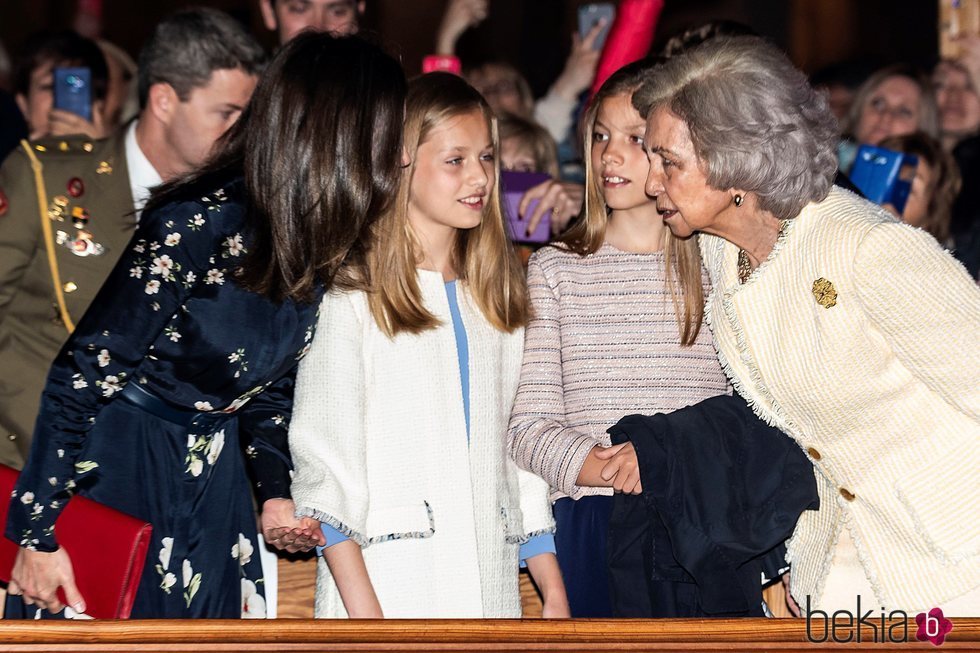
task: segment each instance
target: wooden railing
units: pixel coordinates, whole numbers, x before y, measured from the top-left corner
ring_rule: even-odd
[[[907,622],[910,643],[883,641],[880,632],[862,629],[862,643],[813,642],[823,637],[825,622],[814,620],[809,639],[805,620],[740,619],[736,620],[465,620],[341,621],[275,620],[248,622],[225,620],[167,621],[162,620],[82,622],[0,622],[0,651],[136,651],[144,653],[163,651],[285,651],[293,653],[331,651],[547,651],[581,652],[590,651],[789,651],[826,649],[887,651],[938,650],[929,643],[915,642],[915,621]],[[953,619],[954,627],[940,650],[980,650],[980,619]],[[855,638],[853,629],[837,629],[838,639]],[[893,636],[903,629],[891,627]]]

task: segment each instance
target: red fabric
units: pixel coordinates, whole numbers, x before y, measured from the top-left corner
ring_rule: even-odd
[[[652,44],[659,16],[665,4],[665,0],[622,0],[599,61],[595,80],[590,95],[594,94],[606,79],[623,66],[638,60],[646,56]]]
[[[462,71],[460,59],[453,55],[428,55],[424,57],[422,65],[422,72],[427,73],[441,71],[461,75]]]
[[[86,603],[86,614],[96,618],[129,618],[140,580],[151,538],[152,526],[148,523],[83,497],[77,496],[71,500],[57,520],[55,534],[59,543],[68,553],[72,562],[77,587]],[[6,524],[10,497],[16,483],[18,473],[9,467],[0,464],[0,524]],[[0,537],[0,580],[9,582],[13,565],[19,546],[5,537]],[[65,603],[63,591],[59,589],[59,599]]]

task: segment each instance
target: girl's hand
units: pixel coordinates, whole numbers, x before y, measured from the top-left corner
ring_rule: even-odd
[[[346,610],[350,618],[384,618],[383,612],[367,570],[360,547],[355,541],[347,539],[323,550],[324,558],[330,570]]]
[[[601,460],[609,460],[600,472],[601,478],[607,482],[611,481],[612,488],[617,491],[629,494],[638,494],[642,493],[638,460],[632,443],[626,443],[596,452],[596,457]]]
[[[544,215],[551,213],[551,233],[555,235],[560,234],[572,218],[576,216],[581,212],[584,202],[584,186],[569,182],[564,182],[552,179],[544,182],[527,190],[522,197],[518,209],[519,215],[524,218],[530,204],[533,200],[539,200],[534,211],[527,220],[527,235],[531,234],[537,227]]]
[[[570,609],[566,596],[561,596],[543,602],[542,614],[542,618],[547,618],[564,619],[571,618]]]
[[[315,546],[324,546],[326,541],[323,535],[318,521],[307,517],[300,519],[295,516],[295,505],[292,499],[280,499],[268,499],[263,505],[261,517],[261,528],[264,539],[277,548],[292,553],[309,551]]]
[[[9,595],[21,595],[27,605],[34,605],[51,613],[58,613],[65,607],[58,598],[57,589],[62,586],[68,604],[78,613],[85,613],[85,602],[76,586],[71,562],[68,553],[62,548],[52,552],[33,551],[21,548],[16,556],[8,589]]]
[[[525,561],[528,569],[543,598],[542,618],[570,618],[570,610],[563,580],[556,555],[550,552],[533,556]]]

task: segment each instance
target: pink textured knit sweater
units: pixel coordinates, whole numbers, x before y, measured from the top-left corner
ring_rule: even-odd
[[[610,445],[606,430],[626,414],[668,412],[729,391],[707,327],[703,326],[695,343],[689,347],[681,346],[674,306],[665,282],[664,253],[644,254],[626,253],[606,243],[594,254],[583,257],[557,247],[542,248],[529,260],[528,277],[533,316],[526,330],[520,382],[509,426],[510,451],[519,466],[543,476],[556,491],[554,496],[580,497],[597,494],[612,494],[612,489],[577,486],[575,482],[590,450],[597,444]]]

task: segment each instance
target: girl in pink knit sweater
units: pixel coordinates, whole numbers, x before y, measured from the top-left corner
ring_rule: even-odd
[[[673,238],[643,187],[650,167],[644,149],[645,122],[631,104],[632,93],[643,80],[644,64],[626,65],[602,85],[586,113],[586,200],[584,217],[557,245],[539,250],[529,260],[528,281],[533,314],[526,331],[521,379],[509,427],[511,452],[520,466],[541,475],[552,484],[556,524],[556,544],[573,617],[614,617],[610,594],[606,544],[613,492],[639,493],[641,489],[634,456],[628,456],[631,444],[612,448],[606,430],[626,414],[668,412],[729,391],[707,329],[701,329],[705,281],[696,242]]]

